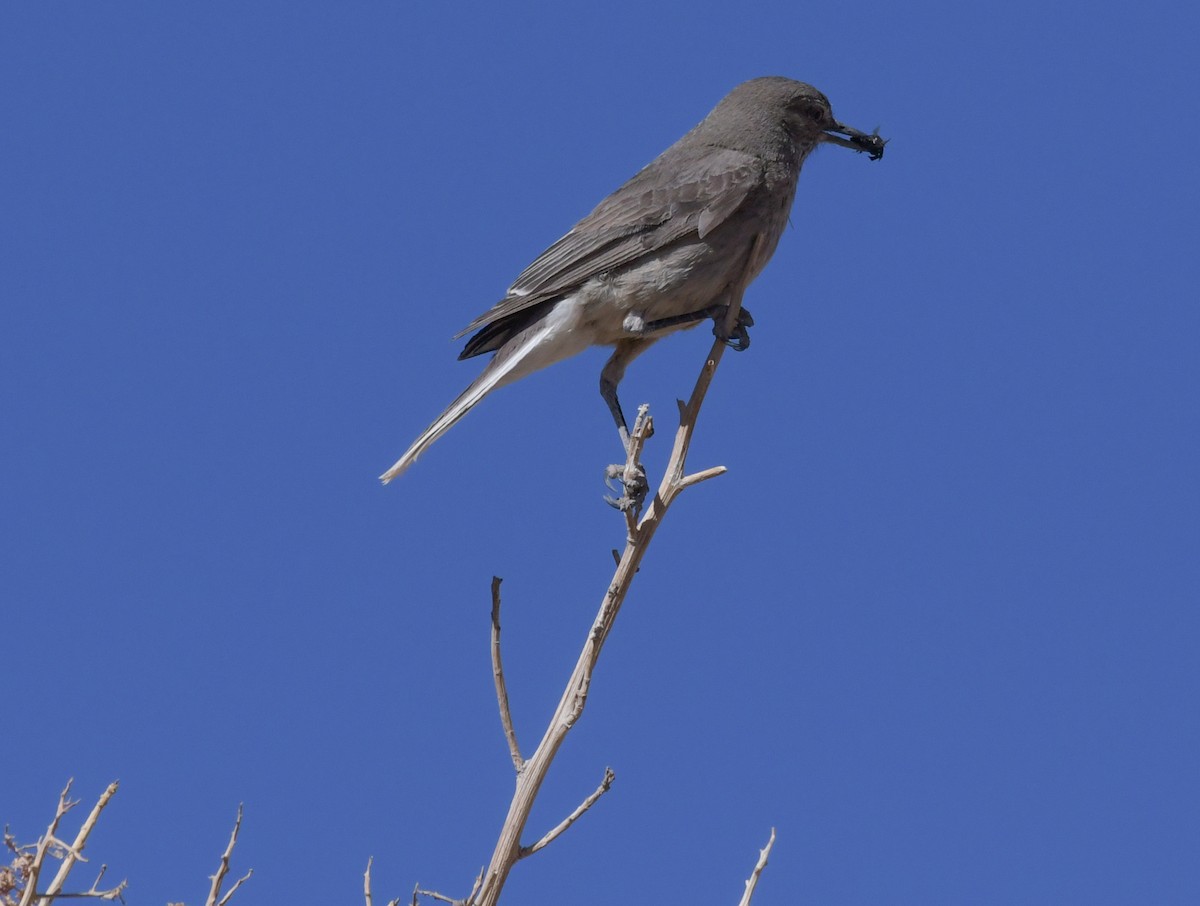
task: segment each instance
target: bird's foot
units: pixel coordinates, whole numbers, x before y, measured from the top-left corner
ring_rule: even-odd
[[[728,310],[727,306],[720,306],[719,310],[713,314],[714,321],[713,334],[730,348],[737,352],[745,351],[750,346],[750,338],[748,329],[754,325],[754,319],[745,308],[739,309],[738,316],[732,331],[725,335],[725,321]]]
[[[605,496],[605,501],[611,506],[623,512],[640,510],[648,491],[649,486],[645,471],[640,464],[635,464],[631,467],[627,462],[608,466],[605,471],[605,482],[609,489],[614,491],[618,490],[613,481],[620,483],[622,492],[620,497]]]

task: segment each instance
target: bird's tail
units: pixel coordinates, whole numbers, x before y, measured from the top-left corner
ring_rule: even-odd
[[[510,342],[496,354],[483,371],[412,444],[400,459],[378,478],[385,485],[409,468],[422,453],[460,420],[491,391],[548,364],[548,360],[539,355],[540,345],[550,332],[549,325],[541,324],[528,331],[515,343]]]
[[[378,478],[385,485],[408,469],[421,454],[461,419],[492,390],[497,386],[499,379],[503,376],[489,366],[471,385],[466,388],[429,427],[425,429],[398,461]]]

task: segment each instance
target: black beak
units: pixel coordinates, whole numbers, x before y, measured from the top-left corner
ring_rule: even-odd
[[[853,128],[840,123],[835,123],[834,127],[823,132],[823,140],[860,152],[865,152],[869,154],[871,160],[879,160],[883,155],[886,140],[876,134],[867,134]]]

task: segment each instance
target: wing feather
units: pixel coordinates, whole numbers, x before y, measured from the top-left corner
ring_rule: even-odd
[[[515,316],[529,316],[529,309],[576,288],[592,277],[626,266],[649,252],[671,244],[692,233],[704,238],[735,212],[764,180],[763,161],[735,150],[703,146],[666,152],[605,199],[588,215],[538,257],[517,277],[505,298],[466,327],[456,337]],[[490,344],[478,344],[480,353],[491,348]]]

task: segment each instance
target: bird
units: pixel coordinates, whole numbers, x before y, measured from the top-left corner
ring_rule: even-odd
[[[385,485],[408,469],[418,457],[492,391],[597,345],[614,348],[600,375],[600,389],[627,451],[630,435],[616,392],[628,364],[663,336],[713,318],[715,333],[736,349],[746,348],[752,319],[744,311],[730,335],[723,335],[723,324],[732,293],[756,278],[773,254],[789,219],[801,165],[818,144],[829,143],[868,153],[872,161],[881,158],[886,140],[837,122],[825,94],[808,84],[777,75],[752,79],[735,87],[696,126],[606,198],[519,274],[502,300],[468,324],[454,339],[472,332],[459,359],[493,353],[480,375],[422,432],[398,461],[379,477]]]

